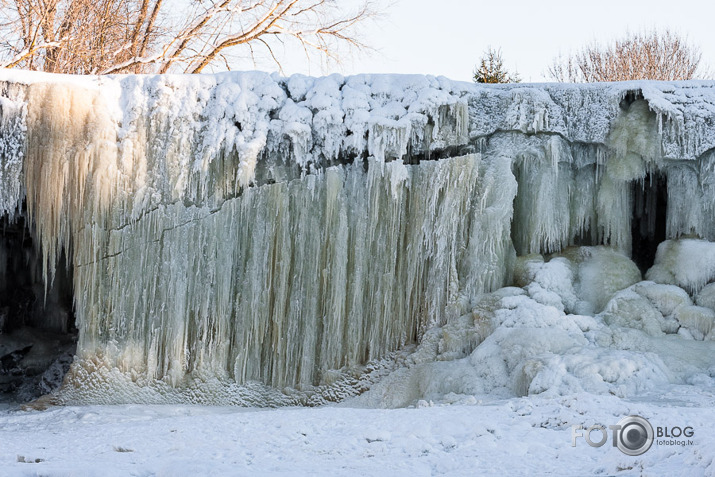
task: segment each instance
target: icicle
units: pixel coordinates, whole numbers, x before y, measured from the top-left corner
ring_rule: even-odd
[[[667,213],[666,234],[667,238],[676,238],[683,235],[694,234],[701,237],[707,237],[707,229],[702,216],[703,212],[703,206],[712,203],[713,197],[701,197],[701,188],[697,186],[699,181],[697,172],[687,165],[671,165],[667,170],[668,206]]]
[[[504,176],[491,173],[479,184],[477,155],[409,166],[393,161],[384,168],[375,160],[364,173],[361,165],[331,168],[321,175],[247,190],[242,196],[228,201],[217,211],[178,204],[153,211],[120,231],[107,233],[99,246],[103,260],[76,266],[76,281],[92,298],[77,305],[84,326],[80,345],[86,354],[112,356],[106,342],[119,345],[114,359],[120,369],[146,369],[151,376],[178,384],[186,375],[208,369],[241,382],[257,380],[276,386],[318,384],[322,372],[379,357],[414,340],[428,327],[445,322],[446,311],[464,288],[475,294],[504,284],[506,276],[501,265],[509,251],[508,227],[513,193],[503,189]]]
[[[62,85],[46,85],[39,84],[28,87],[28,119],[27,156],[25,163],[25,187],[27,191],[27,207],[29,220],[35,225],[43,254],[43,277],[47,287],[53,278],[57,261],[63,248],[70,248],[72,231],[77,230],[92,222],[100,222],[104,212],[111,206],[119,182],[116,169],[117,151],[115,125],[109,117],[101,96],[85,89]]]
[[[23,163],[25,154],[26,134],[26,117],[25,92],[22,86],[9,84],[11,85],[2,85],[2,89],[8,88],[8,97],[0,96],[0,217],[8,214],[11,218],[17,209],[24,194],[22,175]]]

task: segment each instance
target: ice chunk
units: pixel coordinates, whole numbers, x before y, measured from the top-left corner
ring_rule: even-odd
[[[683,288],[693,294],[698,293],[706,284],[715,279],[715,243],[697,239],[681,239],[679,240],[669,240],[659,244],[653,267],[646,274],[646,278],[657,283],[672,284]]]
[[[715,323],[715,313],[712,309],[699,306],[683,306],[677,310],[675,316],[680,324],[684,327],[688,329],[693,338],[699,340],[708,339],[712,336],[711,332]]]
[[[683,289],[673,285],[656,284],[653,282],[644,281],[637,284],[633,287],[634,291],[650,301],[663,316],[672,316],[679,307],[692,305],[692,301],[687,293]]]
[[[574,309],[578,300],[573,287],[574,277],[573,267],[570,261],[562,257],[557,257],[543,264],[533,271],[533,275],[532,282],[525,287],[530,296],[539,303],[556,307],[561,311]],[[531,266],[535,268],[536,263]]]
[[[710,283],[701,289],[695,297],[695,302],[698,306],[705,307],[715,310],[715,283]]]
[[[578,250],[576,257],[578,261],[578,282],[576,286],[578,296],[583,300],[592,305],[592,311],[597,313],[604,308],[614,293],[640,281],[641,277],[639,269],[627,256],[606,247],[583,247]]]
[[[657,355],[635,353],[627,350],[585,349],[575,353],[566,353],[552,356],[539,362],[538,370],[527,385],[528,394],[561,395],[584,391],[601,394],[614,394],[621,397],[632,396],[647,390],[651,390],[670,382],[667,367]]]
[[[611,299],[601,315],[606,323],[610,326],[617,326],[638,329],[643,331],[652,336],[659,336],[664,334],[660,324],[666,321],[663,315],[646,299],[631,290],[627,290],[617,294]]]
[[[644,100],[636,100],[629,106],[627,111],[614,121],[608,140],[618,157],[609,159],[607,166],[607,174],[615,180],[623,180],[628,181],[645,177],[646,164],[660,158],[660,139],[658,134],[657,117],[650,109],[649,103]]]

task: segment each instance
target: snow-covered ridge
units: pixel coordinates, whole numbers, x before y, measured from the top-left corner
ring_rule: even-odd
[[[330,384],[339,373],[360,373],[360,365],[420,340],[427,330],[461,316],[475,296],[510,284],[515,255],[553,252],[580,243],[609,244],[630,254],[636,203],[643,237],[656,235],[657,184],[667,183],[666,238],[690,234],[715,241],[715,82],[483,86],[431,77],[376,75],[283,78],[258,72],[186,76],[128,76],[79,78],[0,70],[0,214],[14,215],[24,200],[43,254],[44,280],[51,281],[63,248],[73,269],[74,299],[80,333],[78,355],[66,385],[91,389],[79,399],[91,400],[123,376],[130,384],[160,382],[169,387],[196,389],[210,380],[240,384],[255,381],[278,388]],[[155,400],[131,391],[117,400]],[[200,393],[195,400],[212,401]]]

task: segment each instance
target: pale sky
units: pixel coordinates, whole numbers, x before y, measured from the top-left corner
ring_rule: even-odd
[[[628,31],[638,31],[654,27],[666,27],[685,36],[702,50],[703,62],[715,71],[715,37],[713,23],[715,8],[713,1],[674,0],[598,0],[586,3],[575,0],[507,1],[421,0],[396,0],[379,23],[365,27],[363,37],[380,53],[367,53],[325,70],[315,63],[308,68],[304,57],[299,54],[283,64],[285,74],[300,73],[316,75],[337,72],[347,75],[358,73],[415,73],[441,75],[457,80],[470,81],[475,64],[488,45],[501,49],[508,70],[517,70],[524,82],[546,81],[546,68],[560,52],[566,54],[593,40],[607,41],[623,35]],[[276,70],[270,63],[257,65],[262,69]],[[356,0],[346,0],[347,5]]]

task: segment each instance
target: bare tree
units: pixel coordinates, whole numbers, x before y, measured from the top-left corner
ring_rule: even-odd
[[[341,47],[365,47],[356,34],[356,25],[377,15],[376,0],[365,0],[354,10],[349,12],[338,6],[337,0],[194,0],[183,2],[172,0],[0,0],[0,66],[67,73],[88,74],[159,72],[182,72],[199,73],[209,65],[223,62],[228,67],[228,53],[242,49],[253,57],[259,47],[280,66],[276,48],[291,41],[301,46],[306,55],[317,54],[324,58],[336,59]]]
[[[695,78],[701,61],[700,49],[691,45],[682,37],[668,30],[663,30],[629,35],[610,44],[604,45],[594,43],[565,58],[558,56],[549,68],[548,75],[553,79],[560,82],[601,82],[645,79],[652,80],[683,80]]]
[[[479,66],[475,68],[473,75],[473,80],[478,83],[517,83],[521,81],[519,77],[518,73],[511,73],[507,71],[503,64],[501,49],[495,49],[488,47],[481,59]]]

